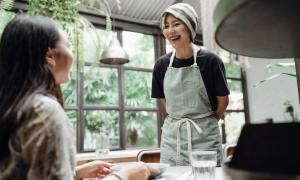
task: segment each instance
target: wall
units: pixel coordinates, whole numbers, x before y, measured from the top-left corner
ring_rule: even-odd
[[[284,75],[271,80],[259,85],[257,88],[252,86],[261,80],[271,76],[280,72],[295,72],[295,67],[285,68],[276,68],[271,70],[271,71],[266,68],[266,65],[270,63],[281,62],[293,62],[293,59],[267,59],[249,58],[250,67],[246,69],[246,76],[248,92],[249,103],[250,121],[252,123],[259,123],[264,122],[266,118],[273,118],[274,122],[278,122],[289,121],[290,118],[287,113],[284,113],[285,109],[284,102],[288,100],[294,108],[294,110],[297,115],[299,120],[300,114],[300,110],[299,105],[297,83],[296,78]]]

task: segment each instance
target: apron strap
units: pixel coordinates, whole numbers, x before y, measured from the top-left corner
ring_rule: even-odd
[[[193,51],[193,54],[194,64],[192,65],[197,66],[197,61],[196,63],[197,57],[197,53],[200,49],[198,46],[193,43],[191,43]],[[176,52],[175,48],[172,52],[170,59],[169,67],[172,67],[172,63],[173,63]]]
[[[179,158],[181,150],[181,143],[180,128],[182,124],[186,123],[187,124],[186,128],[187,126],[188,144],[188,150],[189,160],[191,157],[192,148],[191,137],[191,123],[194,126],[199,135],[203,133],[202,129],[194,122],[195,121],[189,118],[183,118],[178,121],[177,122],[177,147],[176,162],[176,166],[178,166],[179,162]],[[198,116],[196,116],[197,119],[207,117],[213,114],[213,112],[206,112],[208,113],[201,114]],[[191,162],[190,159],[189,162]]]

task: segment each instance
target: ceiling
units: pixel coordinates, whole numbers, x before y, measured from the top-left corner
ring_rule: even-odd
[[[176,3],[181,2],[187,3],[194,7],[200,19],[200,0],[119,0],[120,4],[121,8],[121,10],[119,10],[117,2],[118,0],[107,0],[111,9],[112,15],[115,18],[142,24],[159,26],[159,20],[160,16],[165,9],[169,6]],[[198,32],[196,33],[201,34],[201,23],[199,23],[198,28],[199,26]]]

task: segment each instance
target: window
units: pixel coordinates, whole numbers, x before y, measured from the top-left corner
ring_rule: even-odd
[[[16,14],[13,12],[5,11],[1,11],[0,16],[1,21],[0,22],[0,35],[1,35],[5,27],[10,20],[13,19]]]
[[[83,32],[83,44],[81,56],[77,57],[77,62],[73,65],[71,73],[71,81],[67,84],[62,86],[67,111],[77,135],[77,152],[83,152],[94,151],[96,144],[96,135],[101,131],[105,130],[109,139],[110,149],[120,149],[135,148],[158,147],[158,140],[157,115],[158,109],[155,99],[151,99],[151,91],[152,69],[154,65],[154,36],[135,32],[123,31],[118,31],[114,33],[99,29],[96,29],[102,46],[97,48],[94,42],[96,38],[93,32]],[[104,48],[108,46],[109,40],[114,36],[120,37],[120,41],[123,42],[123,47],[129,55],[130,62],[122,66],[99,64],[94,62],[97,56],[97,51],[101,54]],[[81,62],[84,62],[83,68],[79,68]]]
[[[244,105],[245,103],[244,93],[245,95],[246,93],[244,90],[243,77],[241,69],[235,62],[235,60],[237,57],[230,53],[222,50],[221,49],[219,55],[223,61],[225,66],[228,86],[230,90],[229,100],[229,104],[226,110],[224,124],[225,122],[225,132],[226,142],[227,144],[231,144],[236,143],[240,134],[242,127],[245,123],[246,119],[246,114]]]
[[[157,126],[157,107],[155,99],[151,98],[152,69],[154,65],[155,54],[154,49],[154,40],[153,36],[134,32],[124,31],[122,32],[123,42],[123,46],[130,58],[130,62],[125,65],[125,78],[124,82],[125,96],[124,100],[125,112],[125,123],[127,135],[126,136],[127,147],[136,148],[158,146],[157,141],[158,137]]]

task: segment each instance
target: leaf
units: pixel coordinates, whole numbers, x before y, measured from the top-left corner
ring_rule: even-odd
[[[0,4],[0,12],[3,10],[9,10],[13,7],[14,1],[15,0],[3,0]]]
[[[282,67],[291,67],[295,66],[295,63],[291,62],[293,63],[273,63],[269,64],[266,66],[268,69]]]
[[[260,81],[253,86],[256,87],[261,84],[265,82],[276,78],[282,75],[285,75],[293,77],[297,77],[298,76],[294,73],[278,73],[280,74],[276,74],[265,79]]]

